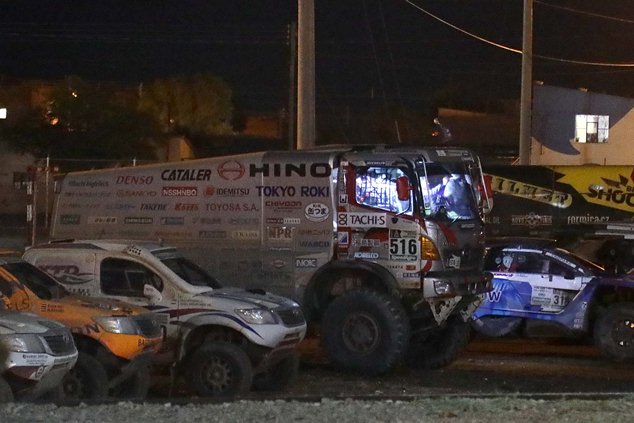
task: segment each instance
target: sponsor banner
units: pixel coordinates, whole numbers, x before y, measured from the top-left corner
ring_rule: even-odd
[[[301,186],[297,187],[292,185],[273,185],[269,186],[255,186],[259,197],[297,197],[310,198],[323,197],[325,198],[330,196],[330,188],[327,186]]]
[[[241,211],[256,212],[260,210],[255,203],[205,203],[205,210],[209,212],[230,212]]]
[[[379,257],[379,253],[373,252],[365,252],[357,251],[355,252],[354,253],[354,258],[361,259],[378,259]]]
[[[199,210],[199,205],[195,203],[181,203],[179,202],[174,205],[174,210],[177,211],[182,211],[186,212],[197,211]]]
[[[125,217],[124,220],[124,224],[152,224],[153,222],[153,217],[148,217],[143,216],[139,217]]]
[[[80,215],[78,214],[62,214],[60,217],[60,224],[67,225],[79,225],[80,223]]]
[[[569,208],[573,200],[571,195],[567,193],[553,190],[526,183],[519,181],[494,175],[487,175],[491,177],[491,187],[494,192],[518,197],[550,205],[554,207],[563,208]]]
[[[139,176],[131,175],[126,176],[118,176],[115,183],[118,185],[148,185],[152,184],[154,180],[154,176],[142,175],[137,175]]]
[[[256,230],[237,230],[231,232],[231,237],[232,239],[243,240],[259,240],[260,238],[260,232]]]
[[[285,267],[286,266],[286,262],[282,260],[278,259],[276,260],[272,260],[274,261],[270,262],[271,267],[275,268],[276,269],[281,269]]]
[[[540,215],[532,212],[525,215],[511,215],[511,225],[523,225],[531,227],[541,226],[548,225],[552,225],[552,215]]]
[[[317,259],[313,258],[296,258],[295,261],[295,267],[300,268],[317,268],[318,266]]]
[[[331,176],[332,170],[329,163],[313,163],[309,164],[303,163],[263,163],[260,165],[253,163],[249,164],[249,176],[252,177],[258,176],[271,177],[287,177],[298,176],[302,177],[309,176],[316,178],[327,177]]]
[[[208,239],[226,239],[227,237],[227,232],[218,230],[219,231],[199,231],[199,238]]]
[[[267,227],[267,239],[272,242],[289,243],[293,241],[293,229],[285,227]]]
[[[88,216],[86,221],[90,224],[116,224],[117,222],[117,217],[111,216]]]
[[[248,226],[258,226],[259,224],[259,219],[257,218],[250,218],[234,217],[228,219],[227,222],[229,225]]]
[[[165,211],[167,208],[168,203],[141,203],[140,208],[140,210],[155,211]]]
[[[117,190],[116,195],[118,197],[126,197],[149,198],[157,196],[157,192],[152,190],[127,190],[123,189],[121,190]]]
[[[344,212],[342,213],[338,213],[337,220],[339,226],[346,227],[368,228],[379,227],[387,227],[387,217],[385,213],[373,213],[351,212]]]
[[[250,188],[235,188],[223,187],[207,186],[204,191],[205,196],[230,197],[245,197],[250,195]]]
[[[332,242],[328,241],[319,241],[311,240],[309,241],[300,241],[299,243],[299,247],[306,248],[317,249],[321,249],[330,248]]]
[[[321,203],[310,203],[304,208],[305,216],[309,221],[314,222],[323,222],[329,217],[330,213],[329,207],[325,204]]]
[[[300,210],[303,206],[303,202],[296,200],[266,200],[264,203],[265,207],[272,210],[274,212],[280,212],[284,213],[295,210]]]
[[[127,211],[132,210],[136,208],[136,206],[132,204],[108,204],[104,206],[105,211],[106,210],[110,210]],[[96,206],[93,208],[98,208],[98,204],[93,205]]]
[[[338,231],[337,234],[338,244],[344,246],[345,244],[345,246],[349,245],[350,241],[349,231]]]
[[[198,196],[198,191],[197,187],[193,186],[163,186],[161,192],[162,196],[175,197],[193,197]]]
[[[67,184],[71,187],[79,187],[77,188],[84,187],[90,188],[101,187],[109,187],[109,181],[105,180],[80,180],[70,179]]]
[[[586,214],[587,215],[579,215],[567,216],[567,224],[573,225],[580,224],[598,224],[607,223],[611,220],[609,216],[602,216]]]
[[[161,217],[161,221],[160,219],[162,225],[184,225],[185,221],[185,217]]]
[[[203,169],[205,168],[193,169],[186,168],[184,169],[166,169],[161,172],[161,179],[164,181],[209,181],[212,173],[211,169]]]
[[[210,218],[206,217],[202,217],[200,218],[195,218],[193,219],[193,223],[198,223],[204,225],[217,225],[221,224],[222,220],[220,217],[216,217]]]
[[[111,192],[102,192],[104,191],[96,192],[79,192],[67,191],[63,193],[64,196],[69,197],[93,198],[107,198],[111,196]]]
[[[220,177],[225,180],[234,181],[242,178],[246,171],[244,165],[236,160],[229,160],[222,163],[218,166],[217,172]]]
[[[332,234],[332,229],[316,229],[302,228],[298,228],[297,232],[299,236],[306,236],[313,237],[328,236]]]

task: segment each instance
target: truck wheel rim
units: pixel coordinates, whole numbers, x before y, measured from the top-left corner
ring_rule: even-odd
[[[359,353],[368,353],[373,351],[378,345],[380,337],[380,330],[376,321],[371,315],[364,313],[356,313],[348,316],[343,325],[342,332],[343,340],[346,347],[350,350]]]

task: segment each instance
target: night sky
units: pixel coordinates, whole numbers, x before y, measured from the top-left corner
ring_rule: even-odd
[[[181,74],[212,73],[225,79],[233,87],[235,100],[239,107],[256,110],[277,110],[287,104],[289,69],[288,25],[296,19],[297,2],[290,0],[132,0],[40,1],[20,0],[0,2],[0,75],[12,78],[60,78],[66,75],[78,75],[86,79],[117,81],[134,83]],[[316,0],[316,78],[318,102],[322,107],[348,105],[352,107],[378,99],[388,104],[418,108],[426,106],[434,92],[452,83],[477,84],[485,95],[494,98],[518,98],[520,91],[521,56],[477,41],[431,18],[403,0]],[[579,0],[573,1],[535,0],[534,53],[561,58],[603,62],[634,62],[634,7],[631,0]],[[416,4],[465,30],[509,47],[521,49],[523,0],[411,0]],[[576,87],[634,97],[634,68],[618,68],[582,66],[535,59],[534,78],[549,84]],[[598,15],[612,16],[619,19],[607,19]]]

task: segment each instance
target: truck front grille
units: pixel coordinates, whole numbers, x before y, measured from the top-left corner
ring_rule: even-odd
[[[289,327],[300,326],[306,323],[302,312],[299,307],[293,307],[291,308],[279,309],[275,309],[275,311],[282,321],[285,326]]]
[[[74,353],[76,349],[71,333],[65,329],[60,329],[47,332],[43,337],[49,348],[54,355],[65,355]]]
[[[134,319],[138,326],[140,331],[140,335],[150,338],[155,338],[161,336],[161,330],[156,318],[152,315],[143,314],[135,317]]]

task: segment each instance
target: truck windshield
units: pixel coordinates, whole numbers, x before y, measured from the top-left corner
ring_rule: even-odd
[[[479,215],[475,199],[472,179],[464,164],[460,163],[443,164],[437,163],[420,164],[418,170],[422,194],[425,217],[454,221],[459,220],[469,220],[477,218]]]
[[[212,276],[196,264],[181,256],[172,256],[170,257],[159,257],[160,261],[181,278],[192,285],[217,289],[223,286]]]

